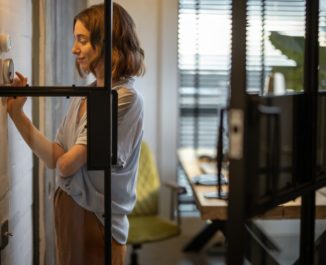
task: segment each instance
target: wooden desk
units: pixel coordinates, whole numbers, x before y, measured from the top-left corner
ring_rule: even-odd
[[[200,168],[200,162],[198,158],[198,154],[204,154],[206,150],[199,149],[198,151],[191,148],[182,148],[178,150],[178,158],[191,186],[196,203],[202,219],[207,220],[227,220],[227,201],[216,199],[206,199],[204,196],[205,193],[218,190],[215,186],[206,186],[196,185],[192,183],[192,178],[203,173]],[[285,219],[300,218],[301,198],[297,198],[296,200],[280,205],[259,217],[266,219]],[[326,188],[316,191],[316,219],[326,219]],[[227,190],[226,185],[223,189]]]
[[[198,156],[204,154],[206,150],[195,150],[191,148],[182,148],[178,150],[178,156],[179,162],[184,171],[187,178],[191,186],[196,204],[202,219],[213,221],[207,224],[183,249],[186,252],[200,251],[205,244],[212,238],[215,233],[219,230],[227,237],[226,222],[227,224],[227,201],[216,199],[205,199],[204,194],[208,192],[217,191],[217,187],[195,185],[192,181],[193,177],[203,174]],[[247,244],[252,247],[247,249],[254,249],[254,252],[247,251],[246,255],[247,259],[252,261],[256,257],[264,257],[267,264],[284,264],[281,257],[289,255],[282,252],[280,248],[280,244],[268,235],[256,225],[254,221],[249,220],[246,226],[246,236]],[[297,199],[278,206],[261,216],[257,216],[257,219],[276,219],[274,220],[300,218],[301,204],[301,197]],[[326,219],[326,188],[316,191],[316,219]],[[318,249],[324,249],[326,246],[326,232],[324,232],[317,238],[315,248]],[[319,252],[319,256],[325,259],[323,252]],[[293,264],[296,264],[297,258],[295,255]],[[227,185],[222,188],[227,191]]]

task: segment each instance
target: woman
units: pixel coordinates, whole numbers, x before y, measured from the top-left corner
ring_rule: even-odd
[[[104,174],[100,171],[87,171],[87,160],[86,99],[81,97],[72,98],[67,114],[58,130],[56,138],[53,142],[44,137],[33,125],[24,113],[23,107],[27,97],[8,98],[7,105],[7,110],[20,133],[36,155],[46,163],[49,168],[56,168],[58,173],[58,188],[55,194],[54,202],[57,257],[57,265],[83,265],[104,264]],[[127,216],[131,211],[135,203],[135,185],[141,140],[142,139],[143,107],[142,98],[134,88],[134,77],[144,74],[144,67],[143,63],[144,55],[135,32],[134,22],[128,13],[119,5],[113,3],[112,86],[118,93],[118,164],[112,170],[112,264],[123,265],[129,226]],[[77,15],[74,20],[74,44],[71,52],[76,56],[76,65],[81,77],[93,72],[96,80],[91,86],[104,86],[104,5],[100,4],[86,9]],[[27,79],[18,72],[17,76],[12,85],[23,86],[27,84]]]

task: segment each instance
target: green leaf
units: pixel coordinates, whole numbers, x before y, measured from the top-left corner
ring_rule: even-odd
[[[304,62],[304,37],[283,35],[277,32],[273,31],[272,31],[269,37],[270,40],[272,44],[275,48],[279,50],[286,56],[290,59],[294,60],[297,64],[297,66],[302,66]]]
[[[272,69],[273,72],[281,72],[285,76],[286,82],[286,87],[292,89],[296,91],[303,91],[303,68],[304,62],[305,42],[304,37],[283,35],[276,31],[272,31],[269,37],[269,39],[274,47],[277,49],[289,59],[296,61],[296,67],[280,67],[274,66]],[[320,46],[319,49],[319,89],[326,89],[326,47]]]

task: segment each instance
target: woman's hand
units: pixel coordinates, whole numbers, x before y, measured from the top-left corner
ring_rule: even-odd
[[[19,72],[15,72],[17,77],[14,78],[11,84],[11,86],[20,87],[25,87],[27,85],[28,81],[28,79],[20,73]]]
[[[7,111],[11,117],[12,117],[17,114],[22,112],[23,111],[23,107],[27,99],[27,97],[8,97],[7,100]],[[27,85],[28,79],[18,72],[16,72],[17,77],[15,77],[11,84],[11,86],[16,87],[24,87]]]

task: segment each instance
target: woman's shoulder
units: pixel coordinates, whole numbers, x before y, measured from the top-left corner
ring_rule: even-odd
[[[118,96],[118,105],[125,108],[132,109],[136,108],[138,109],[142,109],[143,107],[143,99],[141,95],[136,89],[132,89],[127,87],[121,87],[117,90]]]
[[[127,78],[129,79],[122,80],[113,85],[112,89],[116,90],[118,94],[118,98],[120,99],[125,98],[129,98],[129,100],[134,101],[142,100],[142,97],[138,90],[135,88],[134,83],[135,80],[132,78]]]
[[[134,89],[135,81],[135,79],[133,78],[124,78],[122,79],[121,79],[117,81],[113,82],[112,87],[113,90],[117,90],[123,88],[127,88]]]
[[[69,111],[73,111],[73,112],[77,110],[75,109],[78,109],[79,104],[78,106],[80,99],[81,101],[81,97],[77,97],[73,96],[74,97],[69,97],[69,106],[68,113]]]

